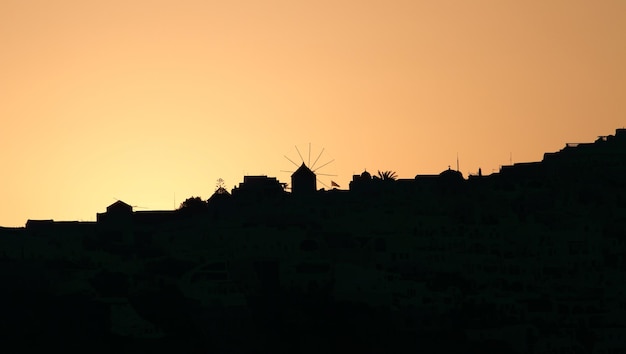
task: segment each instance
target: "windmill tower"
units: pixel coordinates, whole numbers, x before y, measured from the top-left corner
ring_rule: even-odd
[[[308,195],[314,193],[317,189],[317,176],[312,170],[308,168],[304,162],[303,162],[299,168],[291,175],[292,193],[295,195]]]
[[[334,161],[334,159],[316,168],[315,167],[324,150],[323,148],[311,166],[310,164],[311,148],[309,143],[309,154],[307,163],[306,164],[297,146],[295,147],[301,160],[302,160],[301,164],[299,165],[286,156],[283,156],[298,168],[291,174],[291,190],[294,195],[309,195],[315,193],[317,189],[317,181],[328,188],[328,186],[317,178],[316,171]],[[320,174],[318,175],[335,176],[337,175],[325,174]],[[291,171],[282,171],[285,172],[293,172]]]

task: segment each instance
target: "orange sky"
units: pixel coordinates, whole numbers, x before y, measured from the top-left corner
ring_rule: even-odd
[[[510,162],[540,161],[544,152],[560,150],[566,142],[591,142],[599,135],[608,135],[626,124],[626,1],[528,1],[415,1],[263,1],[1,0],[0,5],[0,155],[1,185],[0,226],[23,226],[28,219],[91,220],[117,199],[148,209],[171,209],[189,196],[210,197],[218,178],[223,178],[229,190],[243,180],[244,174],[266,174],[288,183],[293,166],[283,155],[299,161],[294,145],[308,158],[308,143],[312,143],[312,159],[325,147],[319,163],[336,160],[319,171],[339,175],[331,178],[346,189],[353,173],[394,169],[400,178],[413,178],[416,174],[437,173],[456,164],[457,151],[464,176],[480,168],[487,174]],[[329,185],[329,176],[320,179]]]

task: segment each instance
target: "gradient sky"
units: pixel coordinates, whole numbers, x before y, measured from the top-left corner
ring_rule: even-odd
[[[353,173],[393,169],[401,179],[455,168],[457,152],[464,177],[479,170],[489,173],[512,162],[541,161],[544,152],[558,151],[568,142],[593,142],[598,135],[609,135],[626,124],[626,0],[425,1],[291,1],[168,1],[0,0],[0,193],[0,226],[23,226],[28,219],[91,220],[117,199],[148,209],[172,209],[189,196],[210,197],[218,178],[223,178],[229,190],[247,175],[264,174],[290,183],[290,173],[280,172],[295,168],[283,155],[300,162],[295,144],[308,160],[308,143],[312,143],[312,160],[325,148],[319,163],[336,160],[319,171],[338,175],[320,179],[329,185],[331,178],[346,190]]]

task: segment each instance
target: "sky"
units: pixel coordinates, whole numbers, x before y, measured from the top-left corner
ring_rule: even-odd
[[[307,163],[311,144],[311,164],[323,149],[317,165],[333,161],[317,171],[337,176],[318,176],[328,186],[332,180],[346,190],[353,174],[391,169],[401,178],[437,173],[458,166],[465,177],[481,168],[486,175],[506,164],[541,160],[545,152],[559,151],[567,142],[592,142],[600,135],[610,135],[626,123],[626,0],[524,0],[350,1],[334,0],[298,1],[80,0],[0,0],[0,226],[23,226],[28,219],[91,220],[119,198],[139,210],[172,210],[192,195],[207,199],[216,190],[216,180],[222,177],[228,190],[242,182],[244,175],[268,175],[289,183],[294,166],[285,156],[300,163],[296,145]]]

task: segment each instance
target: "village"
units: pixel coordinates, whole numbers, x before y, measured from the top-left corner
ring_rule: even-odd
[[[544,155],[543,161],[503,166],[499,173],[467,176],[450,168],[435,175],[417,175],[412,179],[396,179],[391,172],[354,174],[348,190],[317,188],[315,173],[304,163],[291,175],[291,192],[276,177],[248,176],[230,192],[220,185],[209,199],[174,210],[138,211],[122,200],[110,205],[93,222],[29,220],[23,228],[0,228],[0,260],[3,283],[3,332],[16,341],[38,336],[50,341],[61,340],[55,333],[81,340],[96,339],[122,349],[150,343],[163,347],[216,349],[224,353],[256,349],[284,352],[312,347],[325,351],[356,349],[365,352],[405,348],[437,348],[444,352],[595,353],[626,352],[626,299],[624,280],[626,220],[626,129],[617,129],[614,135],[599,137],[594,143],[568,144],[560,151]]]

